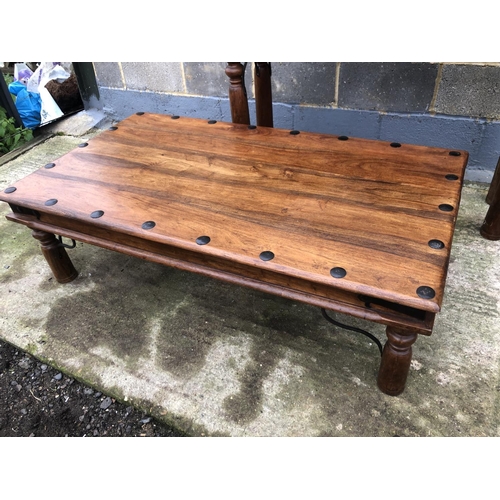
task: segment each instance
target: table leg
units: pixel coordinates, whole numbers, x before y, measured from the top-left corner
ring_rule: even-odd
[[[229,93],[229,97],[232,119],[233,123],[250,125],[249,109],[246,89],[244,83],[244,66],[239,62],[228,62],[225,72],[230,80]]]
[[[480,229],[480,234],[485,238],[491,240],[500,240],[500,190],[498,190],[496,198],[491,201],[490,206],[488,210],[484,221]]]
[[[32,236],[40,242],[42,252],[54,275],[54,276],[59,283],[67,283],[73,280],[78,276],[78,272],[74,267],[65,249],[56,238],[53,234],[38,230],[32,230]]]
[[[384,347],[377,382],[381,391],[389,395],[395,396],[401,394],[404,390],[412,356],[412,346],[418,335],[416,332],[402,328],[396,328],[388,326],[386,332],[388,339]]]
[[[488,194],[487,192],[486,202],[491,205],[494,199],[500,196],[500,157],[496,166],[496,167],[489,189]]]
[[[264,62],[255,62],[254,75],[256,109],[257,126],[273,127],[272,95],[271,76],[271,64]]]
[[[480,230],[480,234],[485,238],[491,240],[500,240],[500,159],[499,159],[486,199],[486,201],[490,206],[488,210],[484,221]]]

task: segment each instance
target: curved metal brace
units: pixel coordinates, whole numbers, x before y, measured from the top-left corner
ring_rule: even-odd
[[[334,325],[344,329],[363,334],[364,335],[369,338],[377,345],[381,355],[382,355],[383,349],[381,342],[373,335],[366,331],[359,328],[343,324],[333,319],[327,314],[325,309],[321,308],[322,313],[324,318],[328,321]]]
[[[73,239],[71,239],[72,243],[72,245],[64,244],[62,241],[62,236],[57,236],[58,240],[59,240],[60,246],[70,249],[71,249],[76,247],[76,241]]]

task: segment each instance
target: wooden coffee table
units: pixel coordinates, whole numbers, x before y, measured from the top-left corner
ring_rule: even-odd
[[[431,335],[435,315],[440,311],[468,152],[444,149],[219,122],[155,114],[137,113],[11,186],[0,193],[0,199],[10,204],[9,220],[31,227],[58,282],[66,283],[78,275],[57,235],[230,282],[386,325],[387,336],[378,377],[379,389],[394,396],[404,391],[413,345],[418,334]]]

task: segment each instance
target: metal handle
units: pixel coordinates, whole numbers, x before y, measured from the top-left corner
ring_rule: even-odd
[[[64,244],[62,241],[62,236],[58,236],[58,241],[59,239],[60,246],[70,249],[75,248],[76,246],[76,241],[73,239],[71,239],[72,243],[72,245]]]

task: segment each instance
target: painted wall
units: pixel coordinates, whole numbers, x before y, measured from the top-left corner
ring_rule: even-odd
[[[356,136],[366,138],[469,150],[470,156],[467,179],[489,182],[500,154],[500,63],[278,63],[272,63],[272,77],[275,127]],[[102,62],[93,64],[99,91],[98,106],[105,110],[114,120],[120,120],[137,111],[176,114],[231,122],[228,94],[228,79],[225,73],[226,62],[197,63],[193,62],[136,63]],[[252,62],[246,68],[246,86],[249,98],[253,99]],[[254,103],[250,100],[251,120],[255,121]]]

